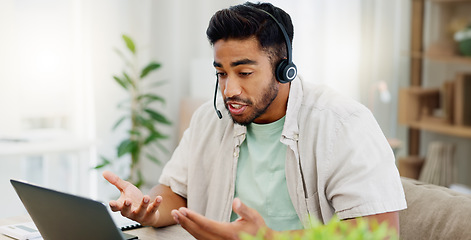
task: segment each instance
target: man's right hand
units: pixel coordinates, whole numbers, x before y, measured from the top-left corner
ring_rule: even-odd
[[[144,226],[155,226],[159,218],[159,211],[157,211],[162,200],[162,196],[158,196],[154,199],[151,199],[149,195],[144,195],[138,188],[129,182],[125,181],[120,178],[115,174],[109,171],[104,171],[103,176],[106,180],[115,186],[119,190],[121,194],[119,199],[110,201],[109,204],[112,211],[120,211],[122,215],[140,223]]]

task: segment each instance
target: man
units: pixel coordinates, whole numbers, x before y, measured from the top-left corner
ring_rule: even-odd
[[[144,195],[133,185],[120,179],[110,172],[104,172],[104,177],[121,191],[121,198],[109,203],[112,209],[145,225],[158,227],[178,223],[198,239],[237,239],[240,232],[256,233],[261,227],[268,227],[270,231],[297,230],[307,226],[308,215],[326,223],[335,213],[343,220],[354,221],[358,216],[387,222],[398,231],[398,211],[406,207],[405,198],[391,149],[371,113],[365,107],[322,86],[309,85],[296,77],[296,69],[291,58],[291,42],[293,38],[293,27],[289,15],[270,4],[247,3],[219,11],[212,17],[207,30],[208,38],[214,49],[214,65],[226,109],[221,120],[216,116],[209,102],[195,112],[189,127],[160,177],[160,185],[154,187],[149,195]]]

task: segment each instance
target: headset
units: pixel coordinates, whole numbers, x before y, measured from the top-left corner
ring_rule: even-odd
[[[287,59],[282,59],[280,63],[277,66],[275,72],[275,77],[278,82],[283,83],[288,83],[292,81],[296,78],[297,74],[297,69],[296,65],[292,62],[292,49],[291,42],[287,33],[285,29],[281,23],[271,14],[265,10],[249,6],[246,6],[252,9],[262,12],[268,15],[277,25],[282,32],[284,37],[288,56],[287,55]],[[215,89],[214,100],[213,105],[219,119],[222,119],[222,113],[217,109],[216,102],[217,95],[218,89],[219,76],[217,75],[216,85]]]
[[[278,26],[279,28],[282,32],[285,39],[286,48],[288,54],[287,59],[283,59],[277,66],[275,72],[275,76],[277,80],[281,83],[288,83],[295,79],[297,75],[297,68],[295,64],[293,63],[292,58],[292,48],[291,43],[289,39],[289,37],[284,27],[283,26],[273,15],[263,9],[253,8],[265,13],[273,19]]]

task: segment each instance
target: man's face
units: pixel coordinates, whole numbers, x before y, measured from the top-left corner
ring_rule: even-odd
[[[229,111],[234,122],[243,125],[247,125],[252,122],[259,123],[267,123],[275,121],[271,113],[272,103],[278,94],[279,83],[274,78],[272,67],[267,54],[261,50],[256,39],[252,38],[244,40],[237,40],[233,39],[225,40],[218,40],[214,45],[214,65],[218,74],[220,89],[224,99],[226,109]]]

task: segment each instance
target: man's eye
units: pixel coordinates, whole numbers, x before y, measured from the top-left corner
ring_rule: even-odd
[[[225,77],[227,74],[223,72],[217,72],[216,75],[218,77]]]
[[[252,72],[240,72],[239,74],[243,76],[248,76],[252,74]]]

